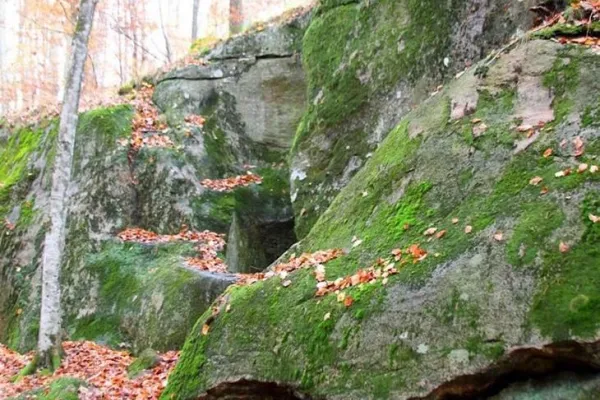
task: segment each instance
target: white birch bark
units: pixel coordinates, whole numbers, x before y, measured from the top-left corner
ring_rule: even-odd
[[[50,206],[50,229],[45,238],[42,262],[42,299],[38,348],[37,366],[55,368],[62,351],[61,340],[60,272],[62,253],[64,248],[67,213],[67,204],[66,193],[71,178],[75,138],[75,134],[78,121],[78,111],[84,68],[88,50],[88,43],[93,21],[94,12],[98,0],[81,0],[77,25],[74,34],[72,45],[70,67],[65,88],[63,103],[60,119],[56,158],[53,173]]]

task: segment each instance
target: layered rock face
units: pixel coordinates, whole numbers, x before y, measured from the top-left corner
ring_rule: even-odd
[[[261,271],[295,242],[286,157],[304,106],[306,89],[303,72],[296,50],[308,18],[304,16],[297,20],[223,43],[211,55],[212,61],[204,66],[192,66],[171,71],[158,78],[154,98],[169,126],[165,132],[158,132],[173,143],[166,147],[143,146],[134,152],[127,143],[132,131],[132,119],[139,118],[133,106],[123,105],[90,111],[81,115],[78,129],[73,180],[70,190],[70,217],[62,275],[65,336],[75,339],[91,339],[110,344],[128,346],[137,351],[150,347],[160,350],[180,347],[193,324],[219,293],[236,280],[233,275],[198,272],[185,266],[184,259],[198,254],[190,243],[139,244],[122,242],[115,236],[125,228],[136,227],[162,234],[175,234],[185,225],[195,231],[209,230],[230,236],[227,252],[219,255],[231,263],[230,272]],[[0,160],[0,216],[7,219],[0,229],[1,268],[0,329],[2,340],[18,350],[32,349],[37,337],[41,246],[46,228],[46,210],[56,138],[56,120],[1,135]],[[203,179],[218,179],[245,174],[249,170],[262,177],[262,184],[225,192],[211,191],[201,185]],[[206,120],[203,127],[184,122],[189,115],[202,115]]]
[[[341,297],[336,292],[317,298],[318,282],[312,269],[294,273],[285,288],[279,278],[227,291],[225,301],[229,310],[210,320],[209,335],[200,332],[210,315],[203,316],[190,335],[163,399],[225,398],[243,393],[251,398],[272,383],[288,389],[289,398],[360,399],[413,399],[494,398],[500,399],[569,398],[593,399],[600,389],[597,378],[599,350],[598,292],[600,224],[593,222],[600,213],[600,174],[590,166],[599,164],[600,55],[589,49],[536,40],[517,42],[504,53],[476,65],[403,117],[365,164],[336,197],[295,252],[342,248],[346,255],[324,265],[326,280],[333,282],[368,267],[383,268],[392,262],[399,273],[344,289]]]

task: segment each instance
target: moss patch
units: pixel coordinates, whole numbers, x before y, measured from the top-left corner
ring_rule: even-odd
[[[44,133],[41,129],[22,128],[11,135],[7,143],[0,150],[0,218],[4,218],[9,209],[14,188],[18,188],[18,184],[26,178],[31,178],[36,176],[34,170],[28,170],[28,163],[32,154],[36,151]],[[24,189],[25,194],[27,188]]]
[[[78,400],[79,398],[78,391],[80,387],[88,385],[85,382],[74,378],[60,378],[55,380],[45,389],[41,389],[29,392],[17,397],[11,398],[11,400],[23,400],[33,398],[40,400]]]
[[[595,336],[600,324],[600,278],[597,270],[600,257],[600,250],[597,245],[600,240],[600,224],[594,224],[588,219],[589,214],[600,215],[600,192],[596,190],[589,193],[583,203],[581,210],[581,216],[585,230],[582,239],[566,253],[561,253],[555,250],[547,253],[544,258],[543,280],[534,301],[531,313],[531,322],[541,330],[542,334],[549,336],[556,340],[566,339],[573,335],[585,338],[590,338]]]
[[[554,230],[562,225],[564,218],[562,210],[554,204],[547,202],[535,202],[537,203],[522,205],[523,211],[510,240],[507,245],[507,252],[508,260],[515,266],[530,264],[535,258],[548,237]]]

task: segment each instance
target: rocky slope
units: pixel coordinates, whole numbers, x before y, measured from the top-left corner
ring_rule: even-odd
[[[600,388],[592,373],[598,371],[598,272],[600,225],[592,220],[600,214],[600,173],[590,166],[599,164],[600,55],[591,50],[544,41],[522,41],[507,53],[478,64],[402,118],[347,186],[342,189],[295,252],[342,248],[347,254],[325,265],[326,279],[333,282],[372,265],[380,269],[393,262],[399,273],[344,289],[341,297],[333,293],[318,298],[315,270],[295,272],[286,288],[278,277],[252,286],[227,290],[224,302],[229,311],[201,318],[187,341],[175,372],[171,376],[163,399],[224,398],[242,393],[252,399],[267,391],[277,398],[367,399],[386,398],[511,398],[595,398]],[[210,324],[208,335],[201,332],[203,324]]]
[[[245,272],[263,269],[295,242],[286,158],[304,102],[305,87],[304,76],[296,51],[308,17],[304,17],[224,43],[214,50],[211,64],[178,68],[158,77],[153,99],[163,113],[154,117],[151,104],[119,105],[82,113],[78,128],[73,181],[70,188],[70,217],[62,275],[65,335],[73,339],[91,339],[112,345],[125,345],[136,351],[149,347],[159,350],[180,348],[189,329],[219,293],[237,279],[232,275],[200,272],[186,266],[183,259],[198,254],[191,243],[138,244],[121,242],[116,234],[132,226],[163,234],[176,234],[184,224],[191,230],[230,234],[228,250],[219,256],[229,261],[231,272]],[[41,244],[46,228],[46,209],[56,137],[56,121],[52,120],[0,134],[0,288],[0,340],[19,350],[31,349],[37,338]],[[262,183],[225,192],[211,191],[200,184],[205,179],[218,179],[245,174],[249,170],[262,177]],[[127,143],[139,123],[156,126],[141,135],[149,143],[158,138],[159,146],[145,145],[135,149]],[[200,114],[206,119],[203,126],[185,121]]]

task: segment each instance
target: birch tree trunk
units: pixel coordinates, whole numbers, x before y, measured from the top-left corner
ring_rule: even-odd
[[[93,21],[94,12],[98,0],[81,0],[78,19],[73,38],[69,73],[67,77],[60,119],[56,158],[53,173],[50,206],[50,230],[45,236],[42,264],[42,300],[37,354],[34,363],[33,369],[40,368],[49,368],[54,371],[59,366],[62,353],[61,338],[60,275],[61,260],[65,239],[65,230],[67,214],[66,193],[71,177],[76,128],[78,121],[78,111],[84,68],[88,50],[88,43]]]
[[[199,5],[199,1],[201,0],[193,0],[193,5],[192,26],[192,41],[196,40],[198,36],[198,21]]]

